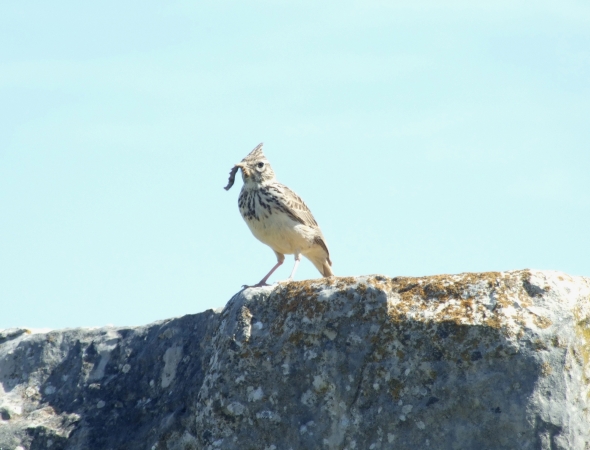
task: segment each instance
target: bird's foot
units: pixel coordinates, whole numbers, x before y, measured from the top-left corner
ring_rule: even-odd
[[[260,282],[254,285],[242,285],[243,290],[244,289],[251,288],[263,287],[268,286],[272,286],[265,282]]]

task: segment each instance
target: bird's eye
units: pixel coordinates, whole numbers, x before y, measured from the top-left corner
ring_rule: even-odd
[[[263,162],[259,162],[257,165],[258,168],[262,168],[264,167],[264,163]]]

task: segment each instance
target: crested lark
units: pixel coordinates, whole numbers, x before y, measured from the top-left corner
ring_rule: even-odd
[[[236,172],[242,169],[243,186],[240,193],[238,202],[241,215],[256,238],[273,249],[277,258],[277,263],[261,281],[252,287],[265,286],[268,279],[275,270],[284,262],[285,254],[295,254],[295,264],[288,280],[293,278],[302,255],[309,259],[324,277],[333,276],[328,249],[323,235],[311,212],[301,198],[291,190],[277,181],[270,165],[263,153],[261,143],[240,162],[232,168],[226,190],[230,189],[234,183]]]

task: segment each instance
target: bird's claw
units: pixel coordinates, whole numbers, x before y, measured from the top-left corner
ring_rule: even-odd
[[[242,285],[242,289],[253,288],[269,286],[272,286],[267,283],[258,283],[254,285]]]

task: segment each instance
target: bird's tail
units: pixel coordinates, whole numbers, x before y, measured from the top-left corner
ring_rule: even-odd
[[[327,260],[323,262],[322,267],[320,271],[324,277],[329,277],[334,276],[334,275],[331,268],[329,263],[329,259],[327,259]]]
[[[314,265],[321,274],[325,277],[329,277],[334,276],[331,267],[331,263],[330,258],[323,254],[318,254],[317,252],[313,254],[304,254]]]
[[[316,236],[314,240],[315,244],[317,244],[310,254],[306,255],[312,262],[321,274],[325,277],[329,277],[334,276],[331,267],[332,263],[330,259],[329,252],[324,240],[320,231],[320,235]]]

